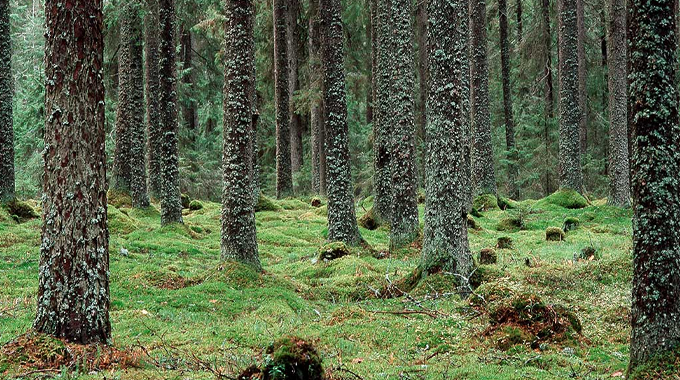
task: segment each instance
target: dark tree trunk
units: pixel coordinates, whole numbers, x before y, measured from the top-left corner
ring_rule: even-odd
[[[43,181],[43,219],[37,313],[33,326],[35,330],[78,343],[109,343],[111,339],[111,327],[109,317],[109,251],[107,221],[107,195],[104,113],[104,87],[101,75],[103,64],[103,20],[101,0],[72,0],[67,8],[61,1],[47,0],[45,6],[47,37],[45,49],[46,94],[45,99],[45,171]]]
[[[300,88],[299,71],[301,48],[300,50],[301,32],[298,22],[300,14],[300,5],[299,0],[288,0],[287,17],[287,29],[286,33],[287,39],[288,77],[289,98],[290,96],[289,109],[290,139],[291,163],[291,169],[293,173],[299,172],[303,164],[303,150],[302,139],[303,125],[301,117],[296,111],[294,99],[295,94]]]
[[[474,266],[469,248],[466,221],[468,199],[466,187],[470,184],[460,167],[464,165],[469,121],[468,30],[459,26],[468,24],[468,0],[428,0],[429,22],[428,26],[429,48],[429,75],[430,89],[428,98],[427,151],[426,211],[422,255],[420,267],[423,276],[434,273],[447,272],[457,274],[467,278]]]
[[[288,0],[273,0],[274,49],[275,91],[276,116],[276,196],[280,199],[293,195],[292,173],[289,118],[290,100],[288,76],[287,31],[287,20],[286,13]]]
[[[471,81],[470,92],[471,128],[473,132],[472,160],[473,164],[473,191],[474,195],[485,194],[497,194],[496,182],[494,166],[489,103],[489,94],[487,48],[486,13],[486,5],[485,0],[470,0],[469,4],[470,16],[470,77]]]
[[[424,188],[426,173],[425,167],[426,157],[426,153],[424,147],[426,138],[425,133],[427,118],[427,113],[426,108],[429,89],[428,74],[428,52],[427,27],[428,23],[427,6],[428,0],[419,0],[417,3],[416,18],[416,28],[418,47],[418,65],[419,87],[419,96],[417,104],[416,118],[416,152],[420,154],[420,162],[416,167],[420,185]]]
[[[319,112],[320,116],[319,127],[320,131],[319,136],[320,158],[320,167],[319,171],[320,185],[320,193],[323,197],[328,195],[328,178],[329,174],[328,163],[328,157],[327,132],[325,112],[325,101],[323,97],[323,84],[321,84],[322,99],[321,99]],[[319,78],[322,83],[324,78]],[[319,53],[321,51],[319,46]],[[324,74],[320,72],[321,76]]]
[[[502,80],[503,94],[503,102],[506,138],[506,146],[508,162],[508,185],[510,198],[515,199],[519,199],[518,171],[518,153],[515,138],[511,80],[510,75],[510,69],[511,65],[510,58],[510,50],[508,38],[507,7],[506,0],[499,0],[499,18]]]
[[[323,70],[324,117],[329,175],[328,180],[328,240],[333,241],[341,241],[349,245],[354,246],[364,242],[358,229],[353,198],[349,151],[345,80],[343,58],[343,29],[341,19],[341,0],[320,0],[321,26],[321,63]]]
[[[222,226],[221,249],[223,260],[235,260],[252,266],[258,270],[262,270],[259,258],[255,223],[254,204],[252,200],[252,147],[253,105],[255,95],[254,56],[254,38],[253,34],[254,10],[252,0],[225,0],[227,19],[225,27],[226,40],[225,59],[224,106],[223,190],[222,205]]]
[[[559,84],[560,138],[559,142],[560,172],[560,187],[575,190],[581,193],[583,180],[582,175],[579,130],[582,113],[579,96],[578,43],[577,16],[577,0],[558,0],[559,36]]]
[[[193,47],[193,39],[191,31],[187,26],[183,25],[180,32],[180,37],[181,55],[183,74],[181,79],[183,84],[183,100],[181,103],[182,124],[186,131],[187,140],[189,147],[194,146],[198,132],[198,122],[197,103],[193,100],[196,89],[195,86],[195,81],[192,45]]]
[[[368,11],[368,15],[366,29],[366,40],[369,45],[369,51],[371,59],[367,64],[367,74],[366,109],[366,123],[370,125],[373,121],[373,108],[374,90],[373,69],[375,62],[375,36],[373,22],[374,9],[373,0],[366,0],[364,5],[366,10]]]
[[[312,149],[311,165],[312,173],[312,189],[315,194],[321,194],[321,157],[323,153],[322,123],[321,108],[321,100],[314,97],[311,103],[310,110],[311,145]],[[310,86],[314,94],[319,94],[321,89],[320,83],[321,79],[321,69],[319,63],[319,22],[318,1],[310,1],[309,20],[308,47],[310,74]]]
[[[577,5],[577,20],[578,38],[577,42],[578,58],[578,96],[579,108],[581,112],[579,122],[579,128],[580,146],[581,154],[586,154],[588,143],[588,117],[587,94],[587,74],[585,48],[585,37],[586,39],[585,28],[584,0],[576,0]]]
[[[625,208],[630,207],[630,192],[627,113],[627,75],[626,46],[627,42],[626,35],[626,7],[625,0],[608,0],[607,4],[609,8],[609,39],[607,56],[609,92],[609,116],[610,120],[609,133],[609,166],[610,184],[609,203],[616,206]]]
[[[632,327],[630,357],[630,371],[644,364],[657,355],[669,353],[680,346],[680,247],[680,181],[677,176],[680,171],[680,129],[678,115],[678,94],[676,84],[676,16],[672,0],[650,2],[641,0],[630,0],[628,15],[629,76],[628,80],[630,116],[633,138],[633,151],[631,162],[631,172],[634,215],[633,230],[633,264]]]
[[[159,44],[160,32],[158,26],[159,19],[158,10],[158,0],[147,0],[148,9],[145,19],[145,59],[146,99],[146,120],[148,141],[147,146],[147,158],[149,174],[149,192],[152,198],[160,199],[161,194],[161,146],[163,142],[163,135],[161,129],[160,99]]]
[[[544,128],[543,133],[545,149],[545,157],[551,157],[550,149],[552,142],[550,131],[551,122],[554,117],[554,98],[553,85],[552,62],[552,43],[550,13],[550,0],[541,0],[541,17],[542,39],[542,56],[544,64],[544,88],[543,92],[544,98],[544,113],[543,118]],[[552,194],[555,190],[553,183],[553,170],[547,165],[545,165],[544,176],[545,183],[544,188],[545,195]]]
[[[13,80],[11,68],[11,60],[12,52],[10,28],[9,13],[9,0],[0,0],[0,203],[11,201],[15,198],[14,146],[13,117],[12,110],[13,88]]]
[[[522,0],[517,0],[516,7],[516,12],[517,34],[517,46],[520,47],[523,40],[523,13]]]
[[[159,0],[159,9],[160,41],[159,84],[160,92],[159,103],[162,139],[160,147],[161,163],[161,223],[165,225],[173,223],[183,223],[179,171],[178,130],[177,109],[176,78],[175,25],[175,13],[174,0]]]

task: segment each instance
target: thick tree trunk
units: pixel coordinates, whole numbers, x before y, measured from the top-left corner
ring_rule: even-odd
[[[502,82],[503,92],[503,102],[506,138],[506,148],[508,157],[508,180],[509,196],[513,199],[519,199],[518,170],[519,159],[515,139],[514,122],[512,98],[512,92],[510,73],[510,51],[508,37],[507,8],[506,0],[499,0],[499,17],[500,37],[501,59]]]
[[[179,167],[178,132],[176,82],[175,21],[175,13],[174,0],[159,0],[160,49],[160,61],[159,65],[160,81],[160,96],[159,101],[162,141],[160,148],[161,162],[161,224],[183,223],[180,186]]]
[[[252,200],[252,145],[253,105],[255,93],[253,25],[254,25],[254,8],[252,0],[225,0],[227,19],[225,27],[226,40],[225,59],[224,104],[223,194],[222,201],[222,226],[221,249],[223,260],[237,260],[261,271],[256,234],[254,207]]]
[[[470,183],[460,169],[465,158],[469,120],[468,31],[460,26],[468,23],[468,1],[428,0],[429,23],[428,28],[430,58],[429,63],[429,73],[430,89],[428,98],[427,151],[426,211],[422,255],[420,266],[422,275],[445,272],[454,273],[467,278],[474,266],[469,247],[466,222],[468,200],[465,187]]]
[[[426,158],[426,153],[424,147],[426,138],[425,133],[427,118],[427,113],[426,109],[427,101],[427,96],[429,91],[428,52],[427,27],[428,23],[427,6],[428,0],[420,0],[417,2],[416,19],[416,28],[418,48],[418,66],[419,88],[419,97],[417,102],[416,121],[416,151],[420,158],[417,168],[417,172],[420,186],[424,187],[426,174],[425,166]]]
[[[581,165],[580,136],[579,130],[582,113],[579,97],[578,42],[577,17],[577,0],[558,0],[559,40],[559,85],[560,139],[559,143],[560,169],[560,186],[581,192],[583,182]]]
[[[542,55],[544,63],[544,69],[543,76],[544,88],[543,93],[544,97],[543,134],[545,149],[545,156],[549,158],[551,154],[550,149],[552,142],[550,130],[551,123],[554,116],[554,98],[553,85],[552,62],[552,42],[550,12],[550,0],[541,0],[541,17],[542,39]],[[544,176],[545,183],[544,188],[545,195],[551,194],[555,191],[553,183],[553,170],[547,165],[545,165]]]
[[[300,50],[301,33],[298,21],[300,14],[300,5],[299,0],[288,0],[287,17],[287,32],[286,30],[287,42],[288,76],[289,102],[290,147],[291,155],[291,169],[293,173],[299,172],[303,164],[303,147],[302,139],[303,125],[301,117],[297,114],[293,96],[300,88],[299,71],[301,48]]]
[[[161,146],[163,142],[163,135],[161,129],[160,99],[159,44],[160,33],[158,25],[159,20],[158,9],[158,0],[147,0],[148,7],[144,22],[145,26],[145,65],[146,95],[146,120],[148,141],[147,146],[147,158],[149,174],[149,192],[152,198],[160,199],[161,194]]]
[[[676,16],[672,0],[651,2],[639,0],[630,0],[628,18],[629,73],[628,78],[630,117],[633,136],[633,152],[631,162],[631,173],[634,215],[633,230],[633,278],[632,329],[630,355],[630,370],[643,365],[655,356],[665,354],[677,349],[680,344],[680,247],[680,181],[677,176],[680,171],[680,128],[678,116],[678,94],[675,80],[677,72],[676,55]]]
[[[109,317],[109,251],[107,223],[107,195],[104,113],[104,85],[100,74],[103,66],[103,20],[101,0],[73,0],[70,7],[65,7],[61,1],[47,0],[45,6],[47,37],[45,49],[46,92],[45,99],[45,171],[43,181],[43,219],[39,286],[36,318],[33,326],[35,330],[78,343],[111,342],[111,327]]]
[[[184,92],[184,98],[181,104],[182,125],[186,132],[187,140],[189,147],[194,146],[198,132],[198,122],[197,103],[193,100],[196,89],[195,86],[195,80],[193,60],[193,38],[190,30],[187,26],[183,25],[180,31],[180,36],[181,56],[183,73],[182,80]]]
[[[12,109],[13,89],[13,80],[11,68],[11,60],[12,52],[10,28],[9,13],[9,0],[0,0],[0,203],[8,202],[15,198],[14,144],[13,119]]]
[[[587,74],[585,48],[585,40],[586,36],[585,29],[584,0],[576,0],[577,6],[577,18],[578,40],[577,44],[578,48],[578,97],[579,107],[581,111],[579,122],[579,133],[581,154],[586,154],[588,143],[588,117],[587,94]]]
[[[329,175],[328,160],[327,129],[326,125],[325,108],[325,101],[323,97],[323,83],[320,90],[322,90],[319,115],[320,115],[319,128],[320,131],[319,136],[320,160],[319,179],[320,177],[320,195],[324,196],[328,196],[328,179]],[[323,77],[319,80],[323,82]]]
[[[470,77],[471,81],[470,92],[470,98],[471,128],[473,132],[472,160],[473,164],[473,191],[474,195],[485,194],[497,194],[496,182],[493,157],[493,150],[491,138],[491,125],[489,105],[489,92],[487,51],[486,8],[485,0],[470,0],[469,4],[470,16]]]
[[[366,108],[366,123],[370,125],[373,121],[374,84],[373,73],[375,62],[375,55],[376,35],[374,31],[374,26],[373,22],[374,14],[374,0],[366,0],[364,5],[368,15],[366,29],[366,40],[369,45],[370,60],[367,64],[367,75]]]
[[[273,0],[274,49],[275,93],[276,115],[276,196],[280,199],[293,195],[292,173],[289,118],[290,112],[290,98],[288,77],[287,30],[287,20],[286,13],[288,0]]]
[[[322,125],[321,108],[321,99],[314,98],[311,103],[310,110],[311,145],[312,149],[311,165],[312,175],[312,191],[316,194],[321,194],[321,157],[323,153]],[[321,87],[320,82],[321,80],[319,60],[319,22],[318,1],[310,1],[309,20],[308,46],[310,81],[310,87],[315,94],[320,93]]]
[[[321,27],[321,61],[323,72],[324,119],[325,124],[328,165],[328,224],[328,240],[333,241],[341,241],[349,245],[354,246],[364,242],[358,229],[353,197],[353,187],[350,167],[345,80],[343,58],[343,43],[344,37],[341,19],[341,0],[320,0]]]
[[[607,46],[607,55],[609,94],[609,116],[610,120],[609,133],[609,166],[610,184],[609,203],[616,206],[625,208],[630,207],[630,191],[627,118],[627,75],[626,46],[627,42],[626,35],[626,7],[625,0],[608,0],[607,4],[609,8],[609,42]]]

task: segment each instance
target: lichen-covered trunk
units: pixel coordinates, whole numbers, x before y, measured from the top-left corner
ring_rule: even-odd
[[[570,189],[581,192],[583,180],[581,165],[580,136],[579,130],[582,113],[579,97],[578,44],[577,15],[577,0],[558,0],[559,64],[558,74],[559,78],[559,122],[560,138],[559,143],[560,171],[560,187]]]
[[[287,18],[287,32],[286,30],[287,44],[288,74],[289,102],[290,147],[291,157],[291,169],[293,173],[299,172],[303,164],[303,147],[302,136],[303,128],[301,116],[296,111],[294,99],[295,94],[300,88],[300,82],[299,78],[301,30],[298,21],[300,14],[300,4],[299,0],[288,0],[288,6],[286,14]]]
[[[176,80],[177,82],[175,40],[175,13],[174,0],[159,0],[159,9],[160,42],[159,83],[160,94],[159,101],[162,141],[160,146],[161,192],[161,224],[183,223],[179,171],[179,160]]]
[[[626,7],[625,0],[607,0],[609,19],[607,56],[609,92],[609,168],[610,182],[609,203],[616,206],[625,208],[630,207],[630,186],[628,141],[627,100],[626,21]]]
[[[391,211],[390,248],[393,249],[402,247],[411,243],[416,239],[419,233],[417,194],[418,181],[416,175],[415,127],[414,102],[415,74],[414,70],[412,36],[413,25],[412,21],[413,5],[412,0],[392,0],[392,17],[390,38],[394,41],[390,43],[394,51],[392,64],[391,91],[387,100],[390,109],[393,114],[393,121],[391,137],[392,142],[390,152],[392,159],[390,163],[391,175],[392,207]]]
[[[252,200],[252,147],[253,105],[255,92],[253,27],[254,23],[254,8],[252,0],[225,0],[227,18],[225,28],[226,42],[225,46],[224,115],[223,148],[223,179],[221,251],[223,260],[235,260],[252,266],[258,270],[262,270],[259,258],[256,231],[254,207]]]
[[[147,181],[146,162],[137,158],[146,156],[146,137],[144,119],[144,99],[142,31],[142,23],[140,17],[140,2],[136,0],[127,0],[121,4],[122,8],[120,25],[121,43],[119,54],[119,82],[118,105],[116,119],[116,144],[111,188],[116,190],[131,194],[134,208],[147,208],[150,204],[147,189]]]
[[[473,133],[472,157],[473,169],[473,191],[474,195],[487,194],[497,195],[496,180],[494,167],[489,100],[489,91],[487,49],[486,10],[486,0],[470,0],[469,4],[470,16],[470,78],[471,82],[470,95],[471,128]]]
[[[276,119],[276,196],[280,199],[293,195],[292,170],[291,160],[289,116],[290,112],[290,98],[288,78],[289,77],[287,51],[287,19],[286,15],[288,0],[273,0],[274,51],[275,95]]]
[[[363,240],[358,229],[353,198],[353,187],[350,166],[345,79],[343,59],[343,47],[344,37],[341,19],[341,5],[340,0],[320,0],[320,6],[321,26],[321,62],[323,74],[324,119],[326,138],[326,146],[328,173],[328,240],[333,241],[341,241],[353,246],[360,244]]]
[[[15,195],[14,147],[13,117],[12,110],[13,88],[13,80],[11,68],[11,58],[12,54],[9,13],[9,0],[0,0],[0,203],[8,202],[14,199]]]
[[[541,0],[541,27],[542,31],[541,56],[544,63],[543,78],[544,113],[543,116],[543,135],[545,150],[545,156],[550,158],[551,154],[550,149],[552,142],[550,127],[554,116],[554,98],[553,85],[552,62],[552,42],[550,12],[550,0]],[[553,176],[553,170],[549,165],[545,165],[543,176],[544,176],[544,191],[545,195],[554,193]]]
[[[577,18],[578,40],[577,44],[578,54],[578,95],[579,107],[581,111],[579,122],[579,127],[580,149],[583,155],[586,152],[588,144],[588,118],[587,95],[587,79],[585,47],[585,40],[586,36],[585,27],[584,0],[576,0],[577,6]]]
[[[364,4],[365,9],[368,13],[366,29],[366,40],[369,46],[369,54],[371,59],[367,61],[366,65],[367,67],[367,78],[366,105],[366,115],[365,119],[367,124],[371,124],[373,120],[374,84],[373,75],[373,71],[375,63],[375,42],[376,36],[374,32],[373,17],[374,19],[374,0],[365,0]]]
[[[190,28],[183,24],[180,30],[180,37],[181,55],[183,75],[182,80],[184,92],[181,104],[182,126],[186,130],[187,144],[190,148],[194,146],[198,132],[198,119],[197,106],[194,94],[196,90],[195,85],[195,80],[193,60],[193,37]]]
[[[159,54],[159,35],[158,0],[147,0],[147,11],[144,22],[145,32],[145,73],[147,144],[148,182],[149,193],[151,197],[159,199],[161,195],[161,153],[160,149],[163,141],[163,135],[161,130],[160,107],[160,91]]]
[[[428,55],[427,26],[428,22],[427,9],[427,0],[419,0],[417,3],[416,16],[416,37],[418,45],[418,61],[419,95],[416,107],[416,151],[419,156],[419,160],[417,160],[417,172],[419,185],[424,188],[426,173],[425,167],[426,157],[426,153],[424,148],[426,137],[425,133],[427,118],[426,110],[429,87],[428,78]]]
[[[465,178],[465,172],[461,170],[465,159],[469,118],[468,13],[468,2],[464,0],[428,0],[429,74],[430,87],[428,99],[427,148],[426,206],[422,256],[420,267],[423,276],[444,272],[453,273],[467,278],[472,270],[473,262],[469,247],[466,223],[468,201],[465,188],[470,183]]]
[[[315,194],[321,194],[321,158],[323,151],[322,126],[321,109],[321,100],[314,97],[310,105],[311,152],[312,190]],[[316,94],[320,93],[321,69],[319,63],[319,22],[318,1],[310,1],[309,20],[308,45],[310,88]]]
[[[33,326],[35,330],[78,343],[111,342],[111,327],[109,317],[109,251],[107,221],[107,192],[104,114],[104,85],[100,74],[103,66],[103,20],[101,0],[72,0],[67,8],[59,0],[47,0],[45,4],[46,24],[45,67],[46,83],[45,106],[45,169],[43,181],[43,218],[37,310]]]
[[[325,119],[325,103],[323,95],[323,85],[322,83],[321,88],[322,95],[319,110],[319,137],[320,159],[319,173],[320,193],[323,197],[328,195],[328,179],[329,173],[328,162],[327,131]],[[319,81],[323,83],[322,77]]]
[[[517,0],[516,7],[516,15],[517,37],[517,45],[520,46],[523,41],[523,7],[522,0]]]
[[[655,356],[667,353],[678,348],[680,344],[680,228],[680,179],[677,174],[680,170],[680,126],[678,116],[678,94],[675,81],[677,72],[676,53],[676,16],[673,11],[673,0],[661,0],[652,2],[640,0],[630,0],[628,14],[629,75],[628,80],[630,116],[633,139],[633,151],[631,162],[631,173],[634,215],[633,226],[633,283],[631,321],[632,327],[630,354],[630,369],[635,369]]]
[[[506,139],[506,145],[508,164],[508,186],[510,199],[519,199],[518,168],[519,162],[519,157],[515,138],[511,80],[510,75],[510,50],[508,38],[507,5],[506,0],[499,0],[499,19],[500,37],[501,59],[501,66],[503,97],[503,103]]]

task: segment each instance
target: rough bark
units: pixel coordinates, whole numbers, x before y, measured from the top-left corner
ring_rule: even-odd
[[[544,97],[543,134],[546,158],[550,156],[550,148],[552,141],[550,134],[550,130],[551,122],[554,117],[554,98],[553,85],[552,62],[552,43],[550,13],[550,0],[541,0],[541,5],[542,55],[544,64],[543,79],[544,86],[543,95]],[[546,164],[544,172],[544,179],[545,181],[544,188],[545,196],[554,192],[553,179],[553,170]]]
[[[147,0],[147,13],[144,20],[145,28],[145,57],[146,103],[147,147],[148,176],[149,192],[152,198],[160,199],[161,194],[161,155],[160,150],[163,140],[163,135],[161,131],[160,100],[159,95],[160,91],[159,54],[159,32],[158,24],[159,20],[158,15],[158,0]]]
[[[577,16],[577,0],[558,0],[559,55],[559,108],[560,116],[559,120],[560,138],[559,142],[560,170],[560,186],[581,192],[583,180],[581,165],[580,136],[579,130],[582,113],[579,98],[578,45]]]
[[[183,223],[179,171],[178,130],[176,84],[177,80],[175,42],[175,13],[174,0],[159,0],[159,9],[160,40],[159,83],[160,94],[159,101],[162,141],[160,146],[161,192],[161,223],[165,225],[173,223]]]
[[[507,5],[506,0],[499,0],[499,21],[500,35],[501,63],[504,115],[506,138],[506,146],[508,162],[508,180],[509,196],[513,199],[519,199],[518,170],[518,155],[515,138],[511,82],[510,73],[511,62],[510,61],[510,50],[508,38]]]
[[[321,157],[323,150],[322,128],[321,107],[321,100],[315,97],[311,103],[310,110],[311,145],[312,155],[311,159],[312,181],[312,189],[315,194],[321,194]],[[319,63],[319,22],[318,1],[310,1],[309,20],[308,47],[310,84],[311,89],[315,94],[320,93],[321,69]]]
[[[473,191],[474,195],[485,194],[497,195],[495,172],[494,168],[490,113],[489,106],[489,91],[487,49],[486,14],[486,0],[470,0],[469,4],[470,16],[470,77],[471,81],[470,100],[471,128],[473,132],[472,160],[473,166]]]
[[[0,0],[0,203],[8,202],[15,198],[14,142],[12,105],[13,95],[13,81],[11,67],[11,60],[12,52],[9,15],[9,0]]]
[[[429,88],[428,75],[428,58],[427,31],[428,18],[427,11],[427,0],[420,0],[417,2],[416,19],[416,35],[418,46],[418,66],[419,88],[419,95],[416,107],[416,152],[420,154],[420,162],[417,168],[419,183],[424,188],[426,173],[425,167],[426,157],[426,153],[424,147],[425,139],[426,141],[425,131],[427,119],[426,107]]]
[[[630,207],[630,189],[627,118],[627,101],[626,20],[626,9],[625,0],[607,0],[609,19],[607,54],[609,97],[609,166],[610,184],[609,203],[616,206],[625,208]]]
[[[374,0],[366,0],[364,5],[366,10],[368,13],[366,29],[366,40],[369,45],[369,53],[371,58],[369,62],[367,62],[367,78],[366,105],[366,123],[370,125],[373,121],[374,84],[373,75],[373,71],[375,63],[375,43],[376,35],[374,32],[373,17],[374,19]]]
[[[181,105],[182,125],[186,131],[187,141],[189,146],[194,146],[198,132],[198,120],[197,105],[194,99],[195,87],[195,80],[193,58],[193,37],[190,29],[187,25],[182,25],[180,33],[181,58],[183,74],[181,79],[183,84],[184,93],[183,100],[180,104]]]
[[[581,111],[579,122],[579,126],[580,148],[583,155],[586,152],[588,144],[588,119],[587,96],[587,74],[585,48],[585,40],[586,36],[585,27],[584,0],[576,0],[577,12],[577,20],[578,38],[577,42],[578,58],[578,96],[579,108]]]
[[[101,75],[103,64],[103,20],[101,0],[73,0],[67,8],[59,0],[47,0],[45,6],[47,37],[45,48],[46,93],[45,98],[45,169],[43,181],[43,219],[37,311],[33,326],[35,330],[78,343],[111,342],[111,327],[109,317],[109,251],[107,223],[107,197],[104,114],[104,87]]]
[[[468,31],[468,2],[464,0],[429,0],[428,8],[429,70],[430,89],[428,98],[427,149],[426,211],[422,255],[420,267],[423,276],[444,271],[461,275],[467,278],[472,270],[473,262],[468,243],[466,220],[468,199],[464,187],[469,185],[464,172],[460,170],[465,158],[469,120],[469,106]]]
[[[274,49],[275,92],[276,114],[276,195],[279,199],[293,195],[292,171],[291,158],[289,116],[290,98],[288,78],[287,29],[287,22],[286,13],[288,0],[273,0]]]
[[[288,6],[286,14],[287,22],[287,32],[286,30],[287,44],[288,74],[289,112],[290,140],[291,164],[291,169],[293,173],[299,172],[303,164],[303,147],[302,138],[303,126],[301,116],[297,114],[294,99],[294,95],[300,88],[299,71],[301,48],[300,50],[301,32],[298,22],[300,14],[300,4],[299,0],[288,0]]]
[[[258,270],[262,270],[259,258],[256,231],[254,207],[252,200],[252,140],[254,89],[254,38],[253,34],[254,16],[254,8],[252,0],[226,0],[225,51],[224,108],[223,173],[222,220],[221,252],[223,260],[235,260],[252,266]]]
[[[517,35],[517,45],[520,46],[523,41],[523,7],[522,0],[517,0],[516,7],[516,13]]]
[[[680,223],[680,149],[680,128],[678,116],[678,94],[675,81],[677,72],[676,55],[676,17],[672,0],[648,1],[630,0],[628,14],[629,75],[628,80],[630,116],[633,138],[633,151],[631,162],[631,173],[634,215],[633,228],[633,258],[632,329],[630,355],[630,370],[655,357],[680,347],[680,231],[677,227]]]
[[[328,166],[328,240],[333,241],[341,241],[353,246],[364,242],[358,230],[353,196],[349,152],[345,79],[343,60],[343,45],[344,37],[341,19],[341,0],[320,0],[321,26],[321,63],[323,71],[324,120],[326,133],[326,142]]]

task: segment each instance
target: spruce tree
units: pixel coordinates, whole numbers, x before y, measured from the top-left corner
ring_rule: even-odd
[[[506,145],[508,164],[508,180],[509,196],[514,199],[519,199],[518,169],[519,161],[517,146],[516,146],[512,97],[512,91],[510,73],[511,62],[510,61],[510,49],[508,37],[507,4],[507,0],[499,0],[499,17],[500,39],[501,61],[502,88],[503,94],[503,104],[506,138]]]
[[[302,51],[300,46],[302,39],[302,32],[298,21],[300,17],[301,7],[300,0],[288,0],[286,16],[287,20],[287,29],[286,33],[287,41],[288,75],[289,111],[290,144],[291,160],[291,169],[293,173],[299,172],[303,164],[303,153],[302,136],[303,128],[301,116],[297,113],[294,98],[295,94],[300,90],[300,75],[301,55]]]
[[[145,34],[144,38],[145,56],[145,84],[146,106],[148,183],[148,188],[150,196],[157,199],[161,198],[161,146],[163,142],[163,136],[161,128],[160,99],[159,44],[160,33],[159,28],[158,0],[147,0],[147,11],[144,22]]]
[[[13,81],[11,67],[12,48],[11,43],[10,25],[9,16],[9,0],[0,0],[0,204],[14,200],[15,194],[14,148],[13,116],[12,111],[13,89]]]
[[[310,107],[311,150],[312,191],[316,194],[321,194],[321,157],[323,153],[321,102],[320,98],[314,97],[311,102]],[[321,69],[319,59],[319,20],[318,1],[311,1],[309,10],[308,44],[309,76],[310,88],[315,95],[321,92]]]
[[[287,39],[287,16],[286,18],[288,0],[273,0],[274,47],[275,96],[276,110],[276,195],[279,199],[293,195],[292,170],[291,162],[289,112],[290,100],[288,76]]]

